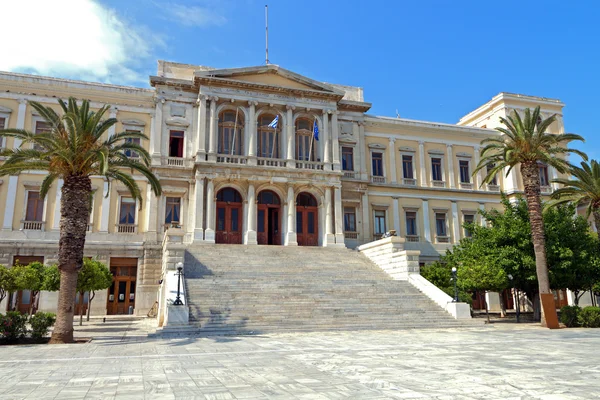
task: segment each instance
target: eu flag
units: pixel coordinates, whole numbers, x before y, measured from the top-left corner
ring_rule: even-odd
[[[319,141],[319,137],[318,135],[319,133],[318,126],[315,119],[313,127],[313,133],[315,140]]]

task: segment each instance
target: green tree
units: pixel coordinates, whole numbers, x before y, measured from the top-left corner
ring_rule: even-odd
[[[500,121],[504,126],[496,129],[503,135],[482,140],[481,160],[474,173],[484,168],[488,171],[482,183],[490,183],[497,174],[505,170],[509,173],[512,169],[520,165],[520,170],[527,202],[535,255],[539,292],[542,296],[551,293],[546,256],[545,235],[542,213],[539,168],[540,162],[555,168],[558,172],[565,173],[570,170],[570,164],[562,156],[571,153],[576,153],[587,159],[586,155],[575,149],[567,148],[568,143],[577,140],[584,140],[581,136],[573,134],[552,134],[546,131],[555,120],[555,115],[543,120],[540,115],[539,105],[533,112],[528,108],[524,110],[524,119],[515,111],[506,119],[501,117]],[[547,326],[545,316],[542,312],[542,326]],[[547,302],[554,300],[544,296],[540,300]]]
[[[13,292],[28,290],[31,292],[30,305],[28,311],[31,315],[32,314],[36,305],[39,292],[42,287],[44,271],[44,265],[38,262],[34,262],[28,265],[22,265],[18,264],[9,269],[9,273],[13,276],[13,286],[11,292]],[[18,309],[18,305],[16,302],[13,309]]]
[[[7,294],[11,293],[11,289],[14,287],[13,276],[10,272],[10,270],[4,266],[0,264],[0,303],[6,298]]]
[[[421,267],[420,272],[423,277],[436,286],[445,292],[445,293],[454,298],[455,294],[454,288],[454,284],[452,280],[452,267],[449,265],[440,261],[435,262]],[[470,293],[469,293],[459,288],[458,295],[459,301],[470,304],[472,301]]]
[[[160,183],[150,169],[150,156],[146,150],[131,139],[147,140],[146,135],[136,132],[125,132],[106,137],[109,128],[118,121],[113,118],[103,119],[110,106],[106,105],[95,111],[91,111],[89,100],[83,100],[79,106],[75,98],[69,98],[68,103],[58,100],[63,115],[57,114],[52,108],[33,101],[28,103],[40,114],[51,127],[50,132],[38,134],[20,129],[6,129],[0,131],[0,136],[17,138],[23,141],[19,148],[3,150],[0,154],[6,158],[0,169],[0,176],[19,173],[31,170],[40,170],[48,172],[41,185],[40,196],[44,198],[55,179],[63,179],[61,203],[61,212],[58,266],[61,275],[56,324],[53,331],[50,343],[73,343],[73,313],[78,271],[82,266],[85,241],[90,212],[91,176],[97,175],[105,177],[109,183],[114,180],[122,182],[136,200],[142,200],[140,188],[129,171],[137,171],[146,177],[156,196],[161,192]],[[139,161],[128,159],[127,151],[135,151],[139,156]]]
[[[77,291],[79,294],[79,304],[83,305],[84,295],[88,291],[88,307],[87,320],[89,321],[90,310],[92,301],[95,296],[95,291],[107,289],[112,285],[112,275],[108,267],[103,263],[97,260],[85,258],[84,261],[83,266],[78,272]],[[83,313],[83,306],[80,306],[80,319],[79,324],[82,325]]]

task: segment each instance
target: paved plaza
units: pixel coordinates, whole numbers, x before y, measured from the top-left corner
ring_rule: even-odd
[[[600,330],[577,329],[550,331],[531,325],[496,324],[469,329],[339,332],[201,338],[149,337],[151,320],[133,320],[126,321],[109,320],[89,322],[76,333],[80,337],[95,337],[90,343],[69,345],[5,346],[0,348],[0,399],[56,399],[87,398],[174,399],[394,399],[583,399],[600,398]]]

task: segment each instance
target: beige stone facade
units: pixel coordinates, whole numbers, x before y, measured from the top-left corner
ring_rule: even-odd
[[[521,192],[522,183],[517,173],[498,177],[496,184],[482,185],[482,174],[471,176],[478,161],[480,141],[496,134],[499,118],[514,110],[540,105],[544,116],[559,115],[550,132],[563,133],[562,103],[557,100],[502,93],[464,117],[456,125],[368,115],[371,104],[364,101],[362,88],[318,82],[274,65],[231,69],[218,69],[159,61],[157,76],[150,76],[151,89],[135,88],[0,72],[0,126],[41,131],[43,123],[26,101],[33,100],[58,108],[55,98],[90,98],[93,107],[111,103],[110,115],[120,121],[112,131],[135,130],[145,133],[150,139],[141,143],[152,155],[152,169],[160,179],[164,194],[156,198],[142,176],[135,176],[145,195],[141,209],[130,202],[126,188],[108,184],[99,177],[92,178],[95,194],[85,253],[116,265],[124,259],[135,260],[135,284],[126,291],[136,314],[146,314],[156,299],[163,268],[163,240],[167,229],[178,230],[184,247],[218,242],[288,245],[344,246],[353,248],[394,230],[407,241],[406,249],[421,250],[421,263],[433,260],[468,233],[462,228],[464,220],[479,220],[478,210],[500,207],[500,189],[512,196]],[[45,200],[35,199],[44,173],[33,172],[3,177],[0,183],[0,263],[11,266],[19,256],[42,256],[47,264],[56,260],[59,223],[60,181],[55,184]],[[93,308],[98,312],[112,312],[106,301],[111,292],[96,297]],[[56,298],[47,293],[41,299],[40,309],[52,309]],[[548,182],[557,174],[549,168],[543,191],[549,194],[553,189]],[[6,138],[0,145],[10,148],[21,144]],[[267,127],[277,117],[277,128]],[[316,127],[320,140],[312,139]]]

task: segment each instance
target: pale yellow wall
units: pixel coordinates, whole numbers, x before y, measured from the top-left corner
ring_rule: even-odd
[[[8,124],[6,124],[6,128],[10,128],[12,129],[16,128],[18,111],[18,107],[19,103],[15,100],[5,99],[0,99],[0,106],[8,108],[12,110],[8,117]],[[14,142],[14,138],[4,138],[5,148],[12,148]]]

